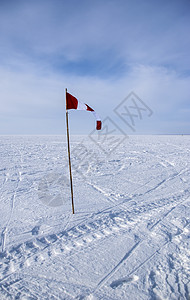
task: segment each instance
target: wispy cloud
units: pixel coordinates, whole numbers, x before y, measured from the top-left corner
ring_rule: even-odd
[[[0,33],[1,37],[0,52],[0,95],[1,107],[0,112],[2,125],[0,133],[22,133],[22,126],[15,126],[16,120],[20,124],[25,123],[25,131],[29,133],[65,133],[60,128],[60,123],[64,117],[60,111],[64,111],[64,87],[68,87],[70,91],[86,101],[90,98],[90,103],[99,111],[102,116],[111,115],[114,108],[132,89],[151,106],[154,112],[151,122],[151,131],[146,123],[141,131],[155,133],[163,132],[173,133],[181,131],[187,133],[189,128],[188,114],[190,103],[190,63],[189,59],[190,39],[188,31],[190,20],[189,0],[152,2],[144,0],[126,1],[69,1],[19,1],[0,1]],[[81,127],[77,126],[76,132],[88,133],[81,122]],[[38,127],[32,127],[32,123],[35,118],[38,119]],[[50,130],[50,118],[55,129]],[[76,116],[74,123],[78,121],[80,117]],[[11,123],[14,117],[15,123]]]

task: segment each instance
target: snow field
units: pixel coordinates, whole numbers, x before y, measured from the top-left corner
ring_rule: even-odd
[[[67,151],[65,137],[59,136],[29,137],[25,136],[11,137],[1,137],[0,153],[2,160],[0,172],[1,237],[0,266],[0,299],[127,299],[131,300],[146,299],[190,299],[190,224],[190,164],[189,160],[190,148],[190,136],[132,136],[109,155],[104,154],[98,147],[86,137],[71,137],[71,151],[73,167],[74,195],[76,215],[71,215],[70,191],[67,183],[68,173]],[[81,161],[76,152],[78,145],[85,145],[85,156],[91,155],[95,159]]]

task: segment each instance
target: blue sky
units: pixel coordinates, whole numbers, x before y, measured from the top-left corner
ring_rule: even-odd
[[[133,90],[152,110],[153,114],[150,118],[144,117],[136,127],[136,134],[189,134],[190,124],[190,33],[190,0],[158,1],[135,0],[131,1],[117,0],[93,1],[35,0],[31,1],[21,0],[0,0],[0,130],[0,134],[65,134],[65,87],[71,93],[94,108],[103,119],[108,116],[124,130],[125,126],[114,112],[114,108]],[[70,112],[71,134],[87,134],[93,130],[95,123],[90,113],[81,112]]]

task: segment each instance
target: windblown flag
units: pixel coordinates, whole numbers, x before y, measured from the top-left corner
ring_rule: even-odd
[[[80,110],[84,110],[92,112],[94,116],[96,119],[96,128],[97,130],[101,130],[101,127],[102,123],[100,118],[97,114],[91,107],[84,103],[80,101],[76,98],[67,92],[66,93],[66,110],[73,109]]]

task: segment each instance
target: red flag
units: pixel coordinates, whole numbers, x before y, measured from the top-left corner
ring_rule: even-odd
[[[97,114],[91,107],[84,103],[80,101],[76,98],[67,92],[66,93],[66,110],[73,109],[80,110],[84,110],[92,112],[94,116],[96,119],[96,128],[97,130],[101,130],[102,123],[100,118]]]

